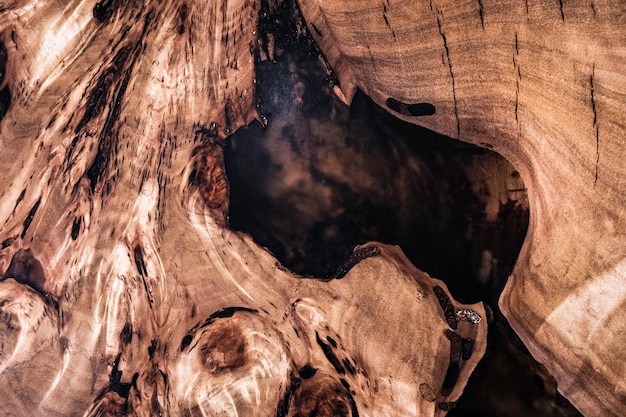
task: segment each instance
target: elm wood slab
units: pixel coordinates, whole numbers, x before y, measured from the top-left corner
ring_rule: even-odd
[[[414,268],[397,248],[374,243],[356,250],[374,254],[349,265],[342,278],[327,282],[299,277],[283,269],[270,254],[247,238],[224,227],[229,195],[222,159],[223,138],[257,118],[254,70],[259,2],[138,2],[78,1],[16,2],[0,4],[2,88],[11,93],[0,126],[0,162],[4,172],[0,184],[0,318],[0,393],[0,414],[24,416],[213,415],[245,416],[346,415],[354,416],[443,415],[459,397],[470,374],[485,351],[486,322],[459,321],[456,332],[460,338],[475,340],[469,359],[459,359],[433,288],[446,286]],[[449,297],[453,308],[486,316],[482,305],[461,305]]]
[[[530,219],[528,234],[515,268],[499,301],[502,311],[535,358],[545,365],[557,380],[559,390],[586,416],[621,416],[626,414],[626,349],[623,342],[626,329],[626,249],[626,173],[623,162],[626,156],[624,113],[626,96],[625,3],[613,1],[536,2],[444,1],[317,1],[298,2],[311,33],[338,81],[334,91],[348,104],[357,88],[401,118],[449,136],[493,149],[509,160],[519,172],[529,191]]]

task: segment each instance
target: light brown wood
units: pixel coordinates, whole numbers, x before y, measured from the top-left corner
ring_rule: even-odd
[[[458,139],[494,149],[509,160],[519,170],[528,189],[531,217],[528,234],[517,265],[499,302],[503,312],[536,359],[545,365],[557,380],[559,390],[586,416],[626,415],[626,339],[626,277],[625,244],[626,217],[625,126],[626,58],[625,3],[614,1],[535,2],[453,1],[329,1],[300,1],[301,8],[310,31],[339,80],[338,96],[349,103],[357,87],[404,119]],[[434,115],[416,115],[426,107],[409,105],[429,102],[437,110]]]
[[[337,279],[326,282],[294,276],[248,237],[225,229],[228,195],[221,150],[223,138],[258,117],[254,89],[254,63],[258,1],[164,2],[74,1],[0,3],[0,39],[7,51],[2,84],[10,89],[12,102],[0,125],[0,273],[0,414],[9,416],[206,415],[251,416],[347,415],[355,416],[442,415],[460,395],[470,374],[486,349],[486,321],[483,306],[451,302],[444,284],[415,269],[397,248],[375,243],[357,249]]]

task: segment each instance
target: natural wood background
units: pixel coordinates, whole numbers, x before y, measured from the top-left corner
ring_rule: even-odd
[[[618,1],[413,1],[303,1],[299,3],[310,31],[339,80],[338,93],[348,103],[358,87],[383,106],[391,98],[405,104],[396,115],[455,138],[493,149],[508,159],[519,170],[528,189],[531,217],[528,235],[517,264],[500,301],[501,308],[530,351],[556,378],[561,392],[586,416],[624,415],[626,411],[625,313],[626,293],[625,229],[626,179],[623,162],[626,156],[624,114],[626,83],[626,30],[626,3]],[[437,112],[429,116],[410,115],[423,107],[409,105],[430,102]]]
[[[481,305],[466,306],[447,299],[446,285],[415,269],[396,248],[378,244],[359,249],[344,269],[345,277],[327,282],[294,276],[249,238],[224,228],[229,193],[222,162],[223,137],[259,117],[256,109],[254,61],[258,48],[256,28],[260,4],[254,1],[209,2],[35,1],[0,2],[0,41],[4,44],[2,86],[10,90],[11,102],[0,124],[0,240],[2,244],[0,255],[0,414],[9,416],[204,415],[298,416],[303,415],[442,415],[460,395],[470,373],[485,351],[486,319],[477,324],[454,317],[486,316]],[[473,354],[463,349],[461,339],[473,339]]]

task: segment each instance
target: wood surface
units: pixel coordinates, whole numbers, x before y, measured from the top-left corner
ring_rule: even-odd
[[[329,282],[294,276],[248,237],[225,228],[229,190],[222,159],[223,138],[259,117],[256,107],[254,61],[259,46],[256,29],[260,3],[243,1],[72,1],[0,2],[0,89],[10,94],[0,126],[0,394],[1,416],[216,416],[351,416],[442,415],[453,406],[486,348],[486,315],[482,305],[462,305],[451,299],[444,284],[413,267],[396,247],[373,243],[357,249]]]
[[[513,273],[500,300],[500,307],[531,353],[556,377],[558,388],[585,416],[626,416],[626,318],[626,238],[625,111],[626,87],[626,3],[618,1],[415,1],[367,0],[353,1],[317,0],[298,2],[310,31],[338,81],[335,92],[348,104],[358,88],[399,117],[460,140],[491,148],[507,158],[521,174],[528,191],[531,218],[527,237]]]

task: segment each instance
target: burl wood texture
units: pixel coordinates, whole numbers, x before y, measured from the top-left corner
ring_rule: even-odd
[[[519,170],[528,189],[531,218],[527,239],[500,301],[502,310],[533,355],[556,377],[561,392],[586,416],[626,415],[626,261],[626,171],[623,164],[626,157],[624,113],[626,106],[626,3],[618,1],[369,1],[317,1],[300,1],[303,15],[313,36],[339,80],[336,93],[348,103],[358,87],[399,117],[461,140],[491,148],[506,157]]]
[[[0,124],[0,414],[4,416],[326,416],[436,416],[453,407],[486,347],[486,321],[482,305],[465,306],[451,300],[444,284],[415,269],[397,248],[373,244],[357,249],[330,282],[294,276],[249,238],[224,228],[229,196],[222,160],[222,139],[256,117],[254,63],[257,44],[258,1],[79,1],[0,2],[1,79],[12,99]]]

